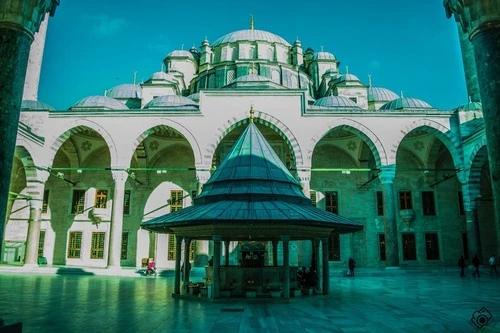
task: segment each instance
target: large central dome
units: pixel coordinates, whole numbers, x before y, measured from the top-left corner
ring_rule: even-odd
[[[261,30],[249,29],[241,30],[229,33],[217,39],[211,46],[216,46],[221,44],[238,42],[241,41],[263,41],[271,43],[277,43],[282,44],[287,46],[291,46],[286,40],[279,36],[269,32]]]

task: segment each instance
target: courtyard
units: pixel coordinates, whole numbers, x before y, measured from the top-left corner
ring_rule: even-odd
[[[500,332],[500,279],[496,276],[491,277],[485,267],[479,280],[472,277],[472,271],[468,271],[466,278],[461,279],[457,269],[393,270],[359,269],[355,278],[344,276],[342,271],[332,271],[330,282],[331,295],[325,296],[311,296],[292,299],[288,303],[259,300],[232,299],[225,302],[186,301],[172,298],[174,281],[172,272],[167,271],[155,277],[138,276],[132,270],[121,274],[129,276],[105,276],[107,270],[95,270],[91,271],[64,269],[34,273],[4,267],[0,272],[0,316],[6,324],[22,321],[24,332],[279,332],[474,332],[480,330],[471,321],[482,327],[481,332]],[[201,278],[200,272],[193,272],[193,278]]]

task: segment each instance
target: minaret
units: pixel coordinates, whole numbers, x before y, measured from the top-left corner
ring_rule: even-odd
[[[39,31],[35,33],[33,42],[31,46],[30,51],[27,70],[25,80],[22,100],[38,100],[38,92],[40,77],[43,56],[48,22],[48,13],[43,20],[40,25]]]

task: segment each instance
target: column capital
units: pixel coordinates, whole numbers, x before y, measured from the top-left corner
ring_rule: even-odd
[[[211,175],[209,168],[210,167],[197,167],[196,170],[196,175],[198,182],[200,182],[202,184],[206,183],[210,177]]]
[[[395,163],[390,165],[385,165],[381,166],[381,170],[378,176],[382,184],[394,183],[393,182],[395,177],[396,171],[396,167]]]
[[[469,39],[472,40],[477,33],[492,28],[500,28],[500,0],[444,0],[443,3],[448,18],[454,16],[455,20],[458,22],[464,33],[469,34]]]
[[[29,205],[30,209],[40,210],[41,212],[42,206],[43,201],[41,199],[37,198],[32,198],[28,200]]]
[[[222,239],[222,235],[212,235],[212,240],[215,242],[220,242]]]
[[[59,4],[60,0],[10,0],[0,1],[0,28],[6,28],[21,31],[27,34],[32,40],[35,33],[39,30],[41,22],[44,18],[46,13],[50,13],[51,17],[54,15],[56,8]]]
[[[111,171],[113,179],[115,183],[125,183],[128,178],[129,174],[124,170],[113,170]]]
[[[300,170],[298,167],[297,173],[298,179],[301,181],[310,181],[311,177],[311,168],[302,168],[301,166]]]
[[[291,236],[289,235],[281,235],[280,237],[281,241],[285,242],[289,242],[291,238]]]

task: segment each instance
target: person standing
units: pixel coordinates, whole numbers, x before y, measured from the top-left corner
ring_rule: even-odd
[[[489,261],[490,267],[490,275],[492,276],[493,271],[495,271],[495,274],[498,275],[496,267],[496,258],[494,254],[490,257]]]
[[[352,277],[354,277],[354,275],[355,261],[352,257],[350,258],[349,259],[348,263],[349,269],[349,275]]]
[[[460,257],[458,261],[458,265],[461,269],[460,277],[465,277],[464,268],[465,270],[465,259],[463,255],[461,256]]]
[[[479,259],[477,255],[477,253],[472,260],[472,263],[475,269],[474,273],[473,274],[474,279],[477,274],[478,278],[480,277],[479,267],[480,263]]]

